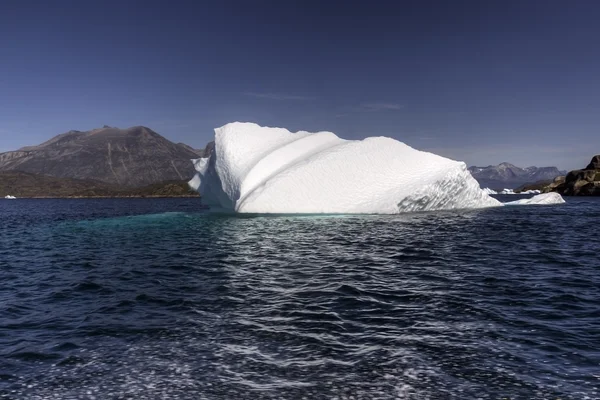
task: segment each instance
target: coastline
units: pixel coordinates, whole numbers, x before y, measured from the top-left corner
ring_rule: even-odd
[[[31,196],[17,197],[17,200],[44,199],[144,199],[177,198],[196,198],[200,199],[202,197],[199,195],[181,195],[179,196],[175,195],[171,196],[167,195],[132,195],[128,196],[125,195],[121,196]]]

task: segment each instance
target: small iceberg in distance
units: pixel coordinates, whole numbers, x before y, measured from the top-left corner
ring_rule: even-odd
[[[522,191],[516,194],[524,195],[531,194],[539,194],[542,192],[539,190],[528,190],[526,191]]]
[[[527,199],[523,199],[515,201],[505,203],[503,204],[509,206],[520,205],[540,205],[561,204],[566,202],[561,195],[555,192],[548,193],[540,194]]]
[[[14,196],[10,195],[6,195],[5,198],[6,199],[11,200],[13,200],[18,199]]]
[[[499,193],[494,190],[489,188],[486,188],[482,189],[485,193],[489,195],[494,195]]]
[[[539,194],[542,192],[539,190],[531,190],[516,192],[512,189],[505,188],[497,194],[520,195]]]

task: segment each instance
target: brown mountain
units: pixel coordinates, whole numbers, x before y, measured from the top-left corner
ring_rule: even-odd
[[[194,173],[191,159],[197,158],[204,152],[185,145],[173,143],[147,127],[139,126],[126,129],[106,127],[85,132],[71,131],[57,136],[42,144],[0,154],[0,171],[19,171],[56,177],[86,180],[94,180],[122,187],[138,187],[168,181],[181,181],[190,179]]]

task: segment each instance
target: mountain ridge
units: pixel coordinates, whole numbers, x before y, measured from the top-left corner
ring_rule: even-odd
[[[138,126],[123,129],[106,126],[86,131],[72,130],[55,136],[38,145],[26,146],[14,151],[0,153],[0,171],[19,171],[62,178],[93,180],[124,187],[139,187],[167,181],[181,181],[191,179],[195,171],[190,160],[200,157],[204,154],[204,150],[198,150],[181,143],[173,143],[148,127]]]
[[[547,180],[552,180],[558,176],[565,175],[568,171],[562,171],[555,167],[541,167],[531,166],[524,168],[519,167],[507,162],[504,162],[497,165],[491,165],[484,167],[472,166],[467,169],[479,183],[482,188],[488,187],[495,189],[500,189],[507,188],[514,189],[520,186],[530,183]]]

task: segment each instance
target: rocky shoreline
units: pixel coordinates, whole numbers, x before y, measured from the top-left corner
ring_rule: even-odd
[[[556,178],[551,182],[540,182],[525,186],[521,188],[523,191],[533,189],[538,189],[545,193],[556,192],[564,196],[600,196],[600,155],[595,155],[590,162],[585,168],[571,171],[565,176],[560,176]]]
[[[595,155],[590,162],[584,169],[570,171],[565,177],[558,177],[549,185],[544,190],[544,192],[557,192],[562,195],[567,196],[600,196],[600,155]]]

